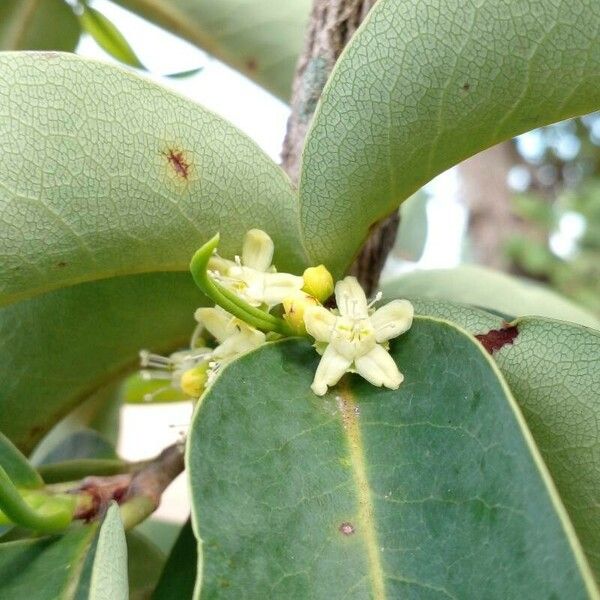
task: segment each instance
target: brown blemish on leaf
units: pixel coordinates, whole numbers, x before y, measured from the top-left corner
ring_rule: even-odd
[[[489,332],[475,336],[484,347],[489,354],[493,354],[506,345],[512,345],[517,337],[519,332],[517,327],[512,325],[507,324],[503,327],[496,330],[490,330]]]
[[[343,535],[348,536],[354,534],[355,530],[353,524],[349,522],[344,522],[342,523],[341,523],[338,529]]]
[[[470,83],[466,82],[462,85],[461,89],[465,92],[468,92],[470,89]]]
[[[256,59],[252,57],[246,60],[246,69],[251,72],[252,72],[256,71],[258,67],[258,63]]]
[[[189,176],[190,168],[190,163],[182,150],[170,148],[164,154],[169,164],[177,176],[187,180]]]
[[[67,264],[67,263],[63,261],[61,261],[57,263],[57,265],[59,268],[63,268],[68,265]]]

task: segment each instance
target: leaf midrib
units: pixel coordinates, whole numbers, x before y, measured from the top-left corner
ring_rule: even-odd
[[[360,427],[358,421],[358,407],[348,385],[345,383],[340,386],[340,392],[337,397],[342,419],[344,436],[346,440],[358,503],[358,523],[364,528],[360,532],[366,548],[369,575],[374,600],[385,600],[386,596],[383,570],[374,515],[374,510],[364,457],[364,449]]]

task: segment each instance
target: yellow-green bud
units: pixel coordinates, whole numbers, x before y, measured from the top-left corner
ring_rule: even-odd
[[[205,387],[208,377],[207,372],[208,366],[205,362],[199,365],[186,371],[181,375],[180,386],[184,393],[193,398],[199,398]]]
[[[313,296],[306,294],[299,293],[283,300],[284,318],[288,324],[292,327],[296,334],[301,335],[306,335],[306,330],[304,322],[304,313],[307,306],[314,306],[318,305],[318,301]]]
[[[303,291],[317,299],[318,301],[323,302],[330,297],[334,290],[334,284],[332,276],[326,267],[322,264],[318,266],[307,268],[304,272],[303,276],[304,282]]]

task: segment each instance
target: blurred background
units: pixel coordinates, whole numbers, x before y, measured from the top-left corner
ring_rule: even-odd
[[[400,233],[383,272],[384,279],[415,270],[452,268],[464,264],[482,265],[538,281],[600,316],[600,112],[530,132],[485,151],[436,178],[402,206]],[[259,30],[265,24],[247,21],[247,15],[218,14],[208,25],[223,43],[217,54],[223,61],[201,50],[202,36],[182,28],[178,37],[108,0],[88,1],[84,16],[81,2],[67,0],[45,0],[46,15],[33,15],[30,0],[6,0],[0,11],[0,44],[2,49],[72,49],[83,56],[123,64],[199,103],[227,119],[251,137],[278,163],[290,111],[286,101],[297,55],[301,47],[310,0],[298,0],[291,9],[287,2],[273,2],[272,11],[282,19],[276,24],[279,47],[284,43],[289,51],[284,57],[275,56],[275,49],[261,48],[269,63],[260,67],[250,59],[237,64],[231,49],[243,48],[249,27]],[[184,434],[192,409],[190,402],[158,405],[126,405],[121,411],[119,450],[123,457],[134,460],[151,456]],[[182,521],[187,517],[184,475],[169,488],[158,514],[165,519]],[[11,39],[10,18],[28,19],[34,34],[37,18],[42,35]],[[151,19],[168,27],[170,16],[156,12]],[[149,3],[133,0],[118,1],[134,9]],[[246,75],[268,86],[271,92],[250,80]],[[221,32],[220,23],[229,23]]]

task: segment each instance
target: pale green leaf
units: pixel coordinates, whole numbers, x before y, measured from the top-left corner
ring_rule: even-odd
[[[339,274],[346,268],[364,240],[372,224],[397,209],[398,205],[434,176],[471,155],[519,133],[572,116],[600,108],[600,3],[596,0],[482,0],[474,3],[461,0],[379,0],[340,58],[324,90],[304,147],[300,186],[301,218],[308,250],[314,262],[322,262]]]
[[[145,18],[187,40],[243,73],[282,99],[286,100],[291,96],[292,79],[303,42],[311,4],[310,0],[187,0],[114,0],[119,4],[136,12]]]
[[[84,284],[56,291],[0,309],[0,430],[23,451],[29,452],[36,444],[65,414],[94,393],[119,379],[126,373],[139,367],[139,349],[150,348],[158,352],[167,352],[186,347],[194,325],[193,311],[205,301],[186,273],[164,273],[118,278]]]
[[[482,267],[473,265],[467,265],[456,268],[416,271],[394,278],[384,283],[382,287],[385,297],[418,297],[452,301],[493,310],[511,317],[529,315],[543,316],[573,322],[600,330],[600,323],[596,317],[574,303],[548,288],[524,279],[520,279]]]
[[[110,20],[104,15],[90,6],[84,4],[82,13],[79,18],[83,29],[97,42],[99,46],[115,59],[129,66],[140,69],[145,69],[145,68],[124,36]]]
[[[406,377],[397,391],[379,389],[352,375],[324,397],[316,397],[309,388],[319,357],[308,343],[291,340],[264,346],[227,366],[204,397],[192,424],[187,453],[195,531],[201,538],[202,585],[197,588],[197,598],[233,597],[338,598],[480,598],[598,598],[592,576],[562,504],[510,392],[482,346],[456,326],[435,319],[417,318],[411,331],[392,343],[391,353]]]
[[[63,0],[1,0],[0,5],[0,50],[50,50],[73,51],[77,45],[80,34],[80,29],[78,21],[68,3]]]
[[[513,344],[507,344],[493,354],[519,404],[556,485],[597,577],[600,581],[600,508],[598,501],[600,494],[600,333],[581,326],[544,319],[526,317],[514,323],[519,333]]]
[[[307,264],[297,225],[297,198],[286,175],[252,141],[224,120],[171,92],[122,69],[68,55],[22,54],[0,54],[0,264],[0,305],[78,282],[143,272],[187,270],[193,251],[223,228],[221,251],[229,257],[239,253],[245,231],[256,226],[271,234],[275,242],[277,267],[298,270]]]
[[[84,565],[94,538],[97,526],[77,527],[62,536],[38,538],[2,543],[0,545],[0,597],[9,600],[45,600],[70,599],[74,597]]]
[[[98,541],[97,543],[92,571],[89,595],[89,600],[127,600],[129,596],[129,590],[127,570],[127,544],[118,506],[116,503],[112,503],[108,510],[100,528]]]

